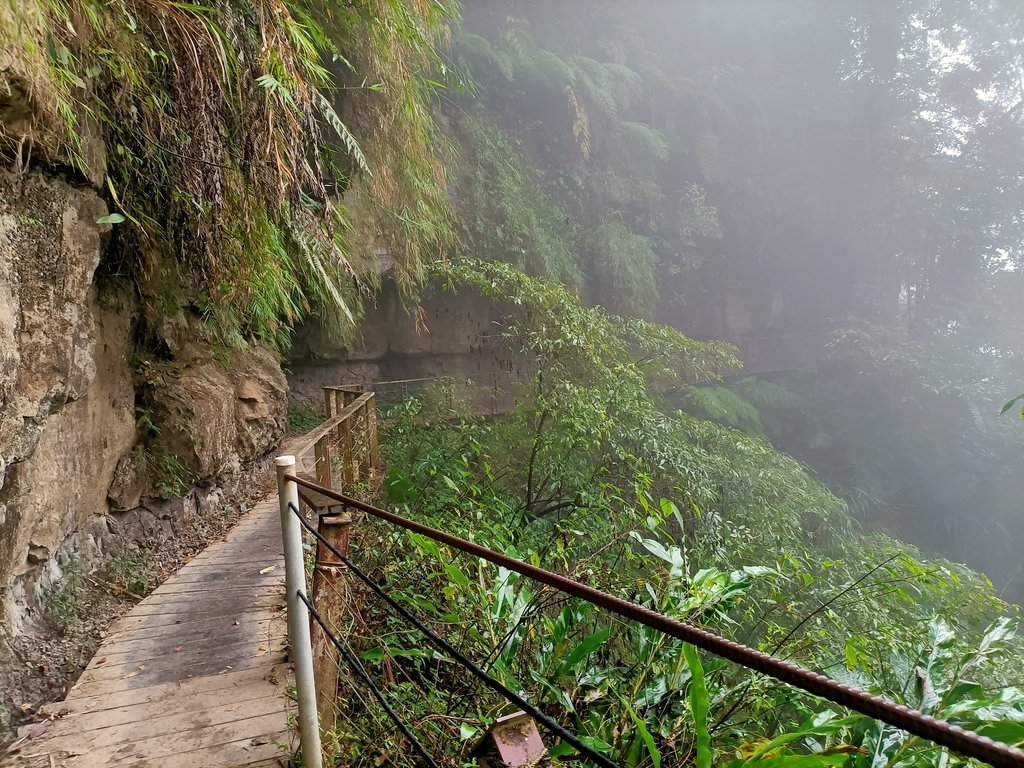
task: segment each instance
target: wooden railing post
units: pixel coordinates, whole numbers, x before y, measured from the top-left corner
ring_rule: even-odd
[[[369,460],[368,449],[369,415],[369,401],[365,401],[360,408],[358,413],[360,432],[360,443],[358,449],[358,463],[360,475],[365,476],[369,474],[371,464]]]
[[[315,472],[318,485],[328,488],[333,488],[332,481],[332,475],[331,454],[328,435],[324,435],[314,444],[315,464]]]
[[[339,675],[342,659],[337,648],[321,630],[313,633],[312,651],[318,713],[321,732],[326,735],[324,742],[324,764],[333,765],[334,735],[337,731],[339,711]],[[340,632],[347,612],[348,586],[343,564],[322,542],[318,542],[312,582],[312,597],[314,606],[327,625]],[[352,518],[347,513],[319,516],[318,528],[321,535],[343,554],[347,555]]]
[[[335,416],[339,410],[337,406],[337,391],[331,387],[324,387],[325,411],[325,415],[328,420]]]
[[[350,418],[340,424],[341,440],[342,481],[346,491],[356,482],[356,478],[354,470],[354,438],[352,426],[352,419]]]
[[[375,396],[373,393],[367,402],[367,429],[368,449],[369,465],[370,471],[376,470],[379,466],[379,451],[377,427],[377,408]]]

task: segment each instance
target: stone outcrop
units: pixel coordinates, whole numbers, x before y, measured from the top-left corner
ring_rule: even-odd
[[[508,322],[505,314],[516,310],[511,307],[503,307],[474,291],[466,289],[456,292],[438,291],[432,296],[424,298],[418,311],[409,311],[404,307],[394,284],[386,281],[373,307],[367,307],[356,341],[343,349],[326,341],[314,326],[302,328],[296,338],[288,377],[291,399],[319,410],[322,402],[322,386],[343,383],[369,386],[377,382],[409,379],[443,377],[453,380],[460,397],[473,399],[472,407],[482,412],[505,410],[511,404],[523,380],[529,378],[528,364],[506,346],[500,335]],[[387,395],[386,388],[378,388],[379,395]]]
[[[100,571],[111,558],[132,549],[179,549],[183,539],[201,541],[210,522],[247,495],[255,477],[270,477],[269,469],[253,471],[286,431],[287,384],[276,355],[260,348],[217,350],[200,319],[186,313],[158,319],[143,317],[136,287],[109,276],[96,279],[112,227],[98,223],[108,212],[97,192],[39,173],[0,175],[0,740],[13,708],[46,688],[21,661],[46,612],[47,595],[59,590],[71,575]]]
[[[95,193],[62,182],[30,177],[6,177],[0,185],[0,407],[0,585],[51,558],[67,530],[74,530],[90,516],[105,510],[105,478],[109,479],[120,454],[134,443],[133,393],[126,363],[129,323],[123,306],[99,307],[93,283],[104,227],[95,223],[107,210]]]
[[[151,443],[150,450],[158,455],[176,456],[192,476],[203,480],[239,470],[242,465],[267,453],[279,442],[286,429],[287,382],[275,357],[266,351],[241,350],[232,352],[226,364],[211,358],[193,360],[182,366],[165,366],[159,383],[148,390],[147,402],[151,405],[154,419],[164,427]]]

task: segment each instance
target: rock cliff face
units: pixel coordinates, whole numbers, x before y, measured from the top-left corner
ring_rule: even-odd
[[[100,257],[102,227],[94,222],[106,213],[105,204],[92,192],[38,177],[6,177],[0,191],[0,441],[0,584],[49,559],[62,540],[62,529],[75,529],[99,509],[88,510],[90,501],[104,504],[103,476],[109,478],[120,454],[134,442],[133,397],[129,378],[114,371],[124,371],[128,326],[116,308],[109,312],[98,305],[93,279]],[[98,343],[99,330],[107,337]]]
[[[324,343],[316,327],[306,327],[298,333],[288,376],[291,399],[315,408],[321,407],[323,386],[345,383],[368,386],[377,382],[438,377],[453,379],[464,394],[473,393],[475,407],[482,412],[505,410],[514,400],[520,383],[528,376],[527,363],[505,346],[500,334],[514,308],[497,306],[493,301],[470,290],[455,292],[439,291],[424,300],[417,311],[404,308],[395,285],[385,282],[374,307],[367,307],[356,342],[346,349],[338,349]]]
[[[25,701],[28,676],[19,643],[46,625],[48,596],[68,578],[70,563],[78,574],[101,570],[111,557],[131,549],[155,548],[202,525],[253,477],[244,471],[275,447],[286,430],[287,384],[275,354],[259,349],[213,350],[200,320],[182,315],[165,324],[159,354],[139,347],[141,312],[134,286],[109,276],[97,279],[110,226],[97,223],[108,211],[96,192],[44,174],[0,175],[0,606],[0,737],[13,709]]]

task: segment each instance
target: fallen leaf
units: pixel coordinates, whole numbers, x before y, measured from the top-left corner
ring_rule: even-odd
[[[19,708],[24,713],[28,712],[32,709],[32,705],[29,703],[22,703]]]
[[[259,573],[260,575],[264,575],[276,570],[277,565],[270,565],[260,570]]]
[[[260,736],[254,737],[251,741],[251,745],[258,746],[267,744],[271,742],[271,738],[267,736]]]
[[[233,623],[233,625],[237,626],[239,625],[239,621],[237,620],[236,619]]]
[[[258,647],[257,651],[257,655],[262,655],[266,653],[268,649],[266,645],[261,643]]]
[[[138,670],[140,671],[144,671],[145,669],[145,665],[139,665]]]
[[[181,652],[184,650],[185,646],[183,645],[178,645],[172,650],[175,652]]]
[[[103,657],[96,661],[96,665],[98,666],[103,664],[107,662],[107,657],[103,656],[105,657]]]

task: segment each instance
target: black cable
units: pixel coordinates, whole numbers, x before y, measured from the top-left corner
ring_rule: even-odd
[[[496,691],[515,704],[557,736],[574,747],[582,754],[604,768],[619,768],[617,765],[587,745],[578,737],[569,731],[496,679],[489,675],[390,596],[337,549],[330,542],[302,517],[295,505],[289,503],[289,507],[297,516],[301,524],[338,558],[364,583],[396,611],[425,635],[439,648],[451,656],[485,685]]]
[[[379,687],[374,682],[353,654],[330,630],[320,615],[313,607],[309,599],[301,592],[297,592],[298,597],[304,602],[311,615],[317,622],[334,645],[342,655],[353,672],[368,686],[379,703],[392,721],[399,729],[430,768],[441,768],[433,756],[426,750],[404,722],[387,701]]]

